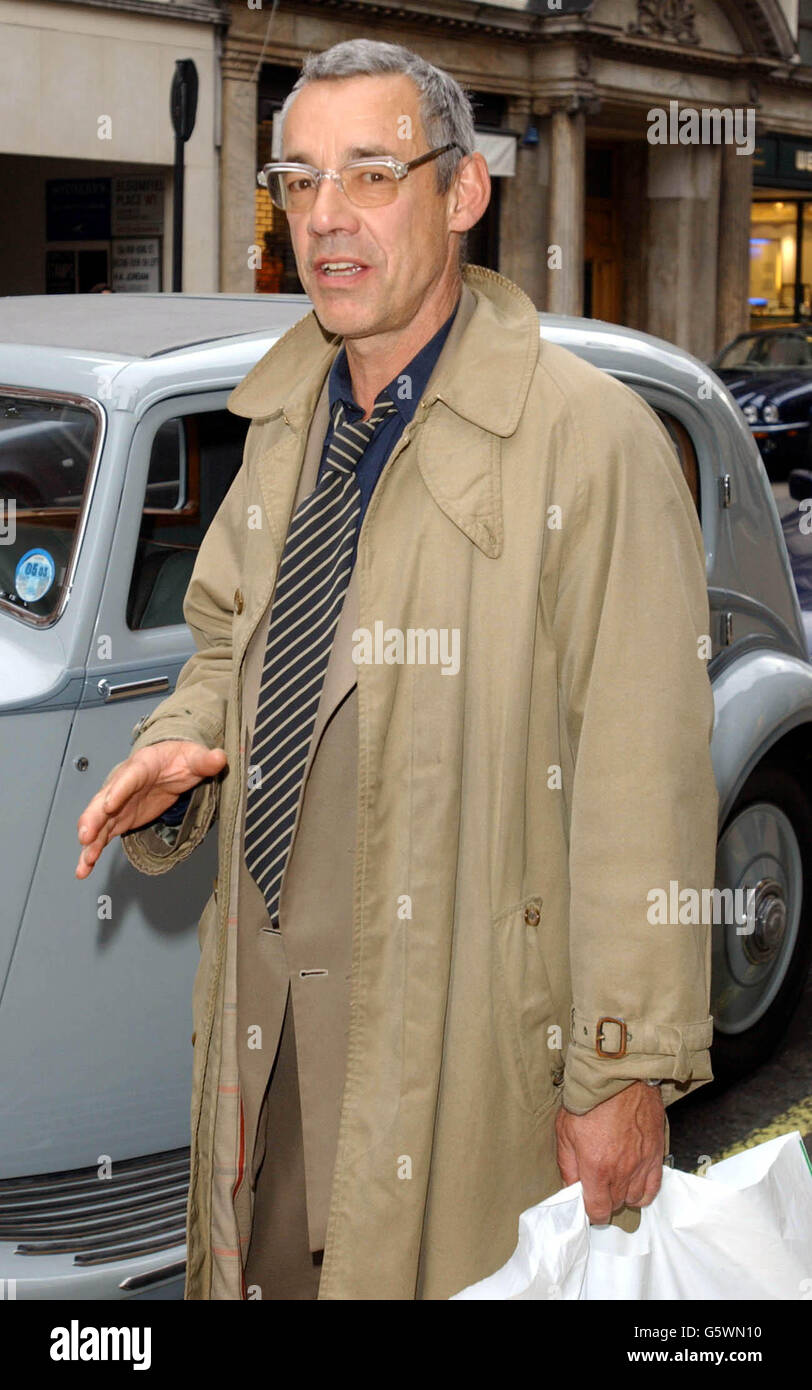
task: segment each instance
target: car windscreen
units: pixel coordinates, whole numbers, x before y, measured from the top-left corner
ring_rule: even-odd
[[[746,336],[736,340],[720,353],[714,364],[717,369],[726,369],[742,367],[749,370],[812,365],[812,354],[808,336],[801,332],[777,332]]]
[[[0,607],[41,626],[59,616],[74,553],[102,419],[98,406],[61,395],[41,394],[0,386]]]

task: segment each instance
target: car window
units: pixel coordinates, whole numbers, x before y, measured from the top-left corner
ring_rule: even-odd
[[[84,404],[71,397],[15,391],[5,387],[0,393],[0,606],[42,626],[57,617],[69,590],[68,574],[75,561],[76,542],[102,426],[101,410],[90,402]]]
[[[127,625],[131,631],[184,623],[182,606],[200,543],[240,466],[248,421],[223,409],[171,418],[158,427],[152,440],[139,535],[127,604]]]
[[[754,334],[733,341],[730,345],[720,353],[715,365],[719,368],[726,369],[743,365],[751,360],[758,341]]]
[[[763,359],[764,365],[773,367],[806,365],[810,362],[805,339],[801,334],[777,334],[765,339],[766,351]]]
[[[768,332],[752,335],[746,335],[734,341],[720,353],[714,364],[716,368],[727,369],[745,366],[752,369],[794,366],[812,365],[812,338],[802,331],[789,332]]]
[[[694,445],[688,430],[676,417],[661,409],[657,409],[656,413],[667,430],[675,447],[679,462],[698,514],[701,518],[700,479],[697,457]]]

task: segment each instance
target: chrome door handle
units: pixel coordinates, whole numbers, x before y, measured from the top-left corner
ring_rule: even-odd
[[[141,695],[148,695],[169,689],[169,677],[156,678],[132,681],[115,685],[111,685],[105,678],[99,679],[97,687],[105,701],[109,701]]]

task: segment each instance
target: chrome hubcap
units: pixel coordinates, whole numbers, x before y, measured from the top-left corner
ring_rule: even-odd
[[[789,819],[777,806],[763,801],[744,808],[725,830],[717,849],[716,886],[721,889],[738,889],[746,910],[735,919],[712,925],[712,1011],[718,1032],[736,1035],[754,1026],[769,1008],[783,982],[798,936],[803,889],[803,865],[797,837]]]
[[[748,959],[756,965],[773,959],[777,954],[786,932],[787,922],[787,908],[781,884],[773,879],[763,879],[756,885],[753,904],[753,933],[743,937],[744,951]]]

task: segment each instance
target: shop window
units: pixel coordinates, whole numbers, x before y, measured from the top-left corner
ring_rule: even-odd
[[[99,283],[108,283],[110,274],[108,245],[83,247],[74,245],[46,249],[45,276],[46,293],[90,293]]]
[[[790,319],[794,316],[797,243],[797,202],[779,201],[758,201],[753,204],[751,214],[750,259],[750,306],[753,319]]]
[[[800,313],[803,318],[812,318],[812,202],[808,201],[803,204],[802,215],[802,236],[801,245],[799,298],[800,302]]]
[[[255,192],[255,244],[261,249],[261,265],[255,269],[254,288],[256,293],[303,293],[303,287],[299,279],[286,214],[273,205],[266,189],[257,185]],[[297,77],[297,70],[272,65],[263,67],[260,85],[259,116],[257,127],[257,170],[273,159],[273,128],[274,118]]]

